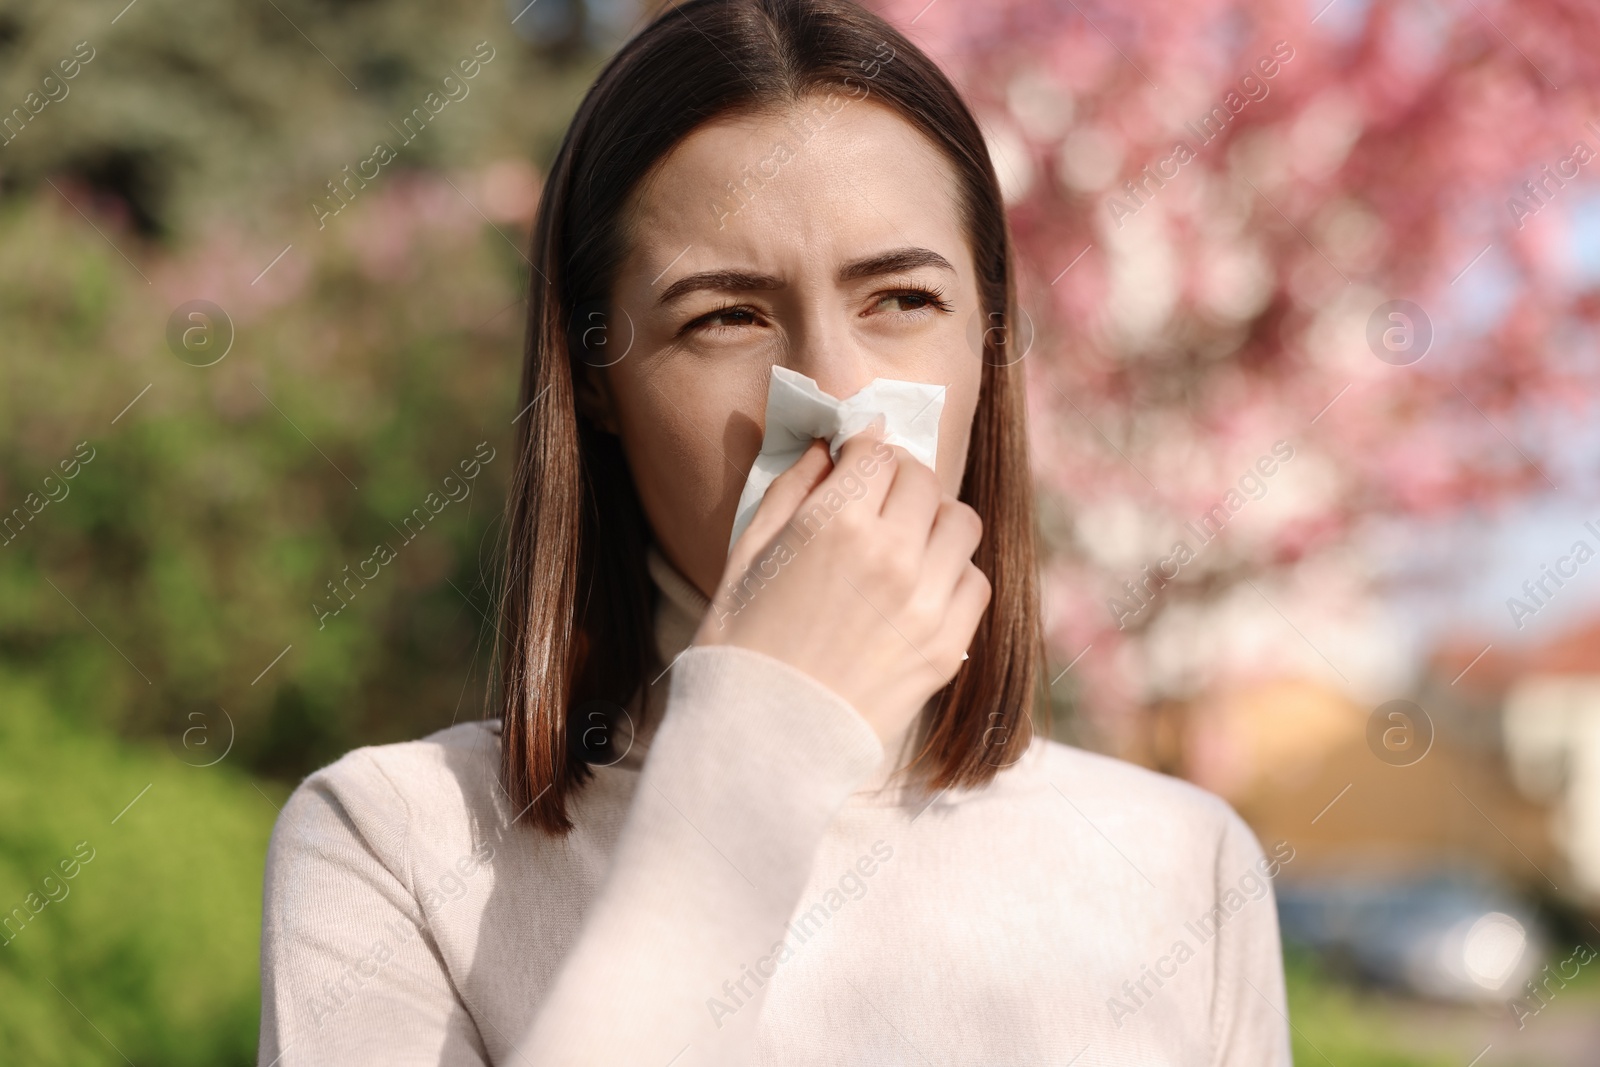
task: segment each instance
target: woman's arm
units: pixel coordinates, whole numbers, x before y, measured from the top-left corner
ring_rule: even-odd
[[[1232,915],[1218,929],[1212,1011],[1213,1067],[1292,1067],[1281,942],[1272,882],[1282,864],[1293,859],[1293,850],[1284,843],[1274,847],[1273,857],[1267,857],[1247,824],[1230,807],[1227,811],[1215,869],[1216,902]],[[1254,899],[1257,886],[1265,887],[1260,899]]]
[[[410,820],[405,802],[369,754],[359,749],[308,778],[284,805],[268,849],[263,907],[260,1067],[332,1064],[416,1064],[485,1067],[489,1061],[475,1023],[460,1004],[404,869]]]
[[[883,758],[883,745],[855,708],[803,673],[762,653],[730,646],[687,649],[673,668],[669,710],[655,736],[618,845],[610,875],[552,989],[518,1048],[517,1062],[549,1067],[574,1065],[743,1063],[753,1045],[762,996],[761,960],[769,960],[804,889],[822,833],[841,805]]]

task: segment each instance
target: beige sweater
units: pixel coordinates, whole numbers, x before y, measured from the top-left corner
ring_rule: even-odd
[[[577,796],[573,834],[559,841],[518,825],[496,777],[498,723],[468,721],[413,742],[358,749],[307,778],[288,800],[272,836],[265,877],[260,1064],[686,1067],[691,1064],[1214,1065],[1273,1067],[1290,1063],[1280,948],[1270,879],[1294,854],[1286,843],[1267,854],[1227,804],[1190,784],[1039,738],[986,788],[897,803],[884,747],[852,706],[805,674],[761,653],[718,647],[688,649],[649,691],[630,748]],[[653,550],[649,570],[664,593],[655,623],[664,663],[686,648],[708,602]]]

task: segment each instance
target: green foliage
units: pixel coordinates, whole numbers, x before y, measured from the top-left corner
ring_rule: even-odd
[[[94,232],[41,204],[0,213],[0,290],[12,307],[0,311],[17,354],[0,365],[0,498],[13,508],[0,551],[0,661],[25,662],[52,680],[53,704],[75,720],[96,721],[135,737],[182,732],[193,714],[227,710],[241,729],[236,757],[259,771],[292,780],[359,743],[415,736],[482,710],[482,683],[466,685],[485,633],[493,523],[499,515],[514,407],[517,277],[498,234],[443,208],[427,227],[410,217],[438,191],[412,181],[381,191],[340,220],[345,232],[311,248],[271,307],[234,301],[235,349],[215,366],[189,366],[165,347],[166,304],[156,304]],[[362,261],[358,242],[396,229],[405,271],[393,278]],[[447,498],[475,457],[490,456],[459,502]],[[76,453],[92,457],[67,481],[59,467]],[[374,576],[373,549],[381,543],[395,554]]]
[[[1383,1015],[1376,1011],[1372,1004],[1326,974],[1308,952],[1287,947],[1285,961],[1289,1013],[1293,1024],[1292,1036],[1294,1063],[1306,1065],[1333,1063],[1343,1067],[1449,1067],[1458,1061],[1442,1053],[1429,1054],[1400,1051]]]
[[[493,4],[470,9],[384,0],[358,4],[297,0],[240,8],[142,0],[91,6],[22,2],[0,11],[0,116],[23,104],[53,74],[58,95],[0,135],[0,666],[22,666],[47,683],[54,713],[133,738],[172,736],[224,708],[240,727],[235,759],[256,771],[291,781],[357,744],[413,737],[483,708],[491,534],[501,506],[519,361],[526,211],[505,213],[505,164],[532,195],[526,163],[548,159],[600,53],[575,46],[559,56],[522,39],[532,25]],[[212,367],[189,366],[170,351],[169,317],[197,297],[219,304],[235,332],[229,355]],[[331,181],[384,140],[400,151],[333,219],[317,217]],[[487,55],[456,98],[404,145],[394,128],[465,59]],[[464,498],[437,511],[426,503],[483,441],[493,456]],[[382,543],[395,555],[369,582],[354,576]],[[64,479],[80,443],[89,460]],[[502,166],[498,209],[489,175]],[[82,56],[69,79],[61,63]]]
[[[519,368],[527,204],[492,195],[495,164],[526,197],[592,72],[594,52],[557,62],[520,40],[501,8],[292,0],[257,6],[192,6],[166,0],[65,5],[23,1],[0,10],[0,116],[12,114],[65,59],[92,51],[50,102],[0,135],[0,908],[23,907],[81,841],[94,858],[0,950],[0,1061],[44,1065],[124,1061],[186,1065],[254,1062],[261,874],[274,806],[298,778],[356,745],[411,738],[484,710],[493,533],[503,498]],[[362,159],[483,40],[495,58],[324,227],[312,207],[343,168]],[[174,309],[198,298],[222,307],[233,347],[211,367],[180,358],[168,338]],[[480,464],[461,497],[462,462]]]
[[[471,94],[405,150],[404,167],[466,166],[498,157],[547,158],[587,79],[595,54],[581,49],[564,52],[574,63],[552,63],[550,50],[535,51],[518,37],[533,19],[512,26],[502,5],[433,5],[387,0],[340,4],[327,0],[278,0],[269,4],[196,4],[173,0],[115,0],[75,5],[21,0],[0,10],[0,114],[8,114],[76,54],[91,57],[34,104],[38,112],[0,148],[0,174],[9,188],[56,196],[44,180],[69,175],[111,196],[107,209],[125,212],[143,234],[195,235],[220,215],[310,214],[306,205],[343,166],[356,162],[431,90],[478,42],[489,41],[497,56],[470,85]]]
[[[169,352],[164,334],[169,304],[156,302],[99,236],[47,205],[13,206],[0,215],[0,329],[14,346],[0,370],[0,493],[11,525],[0,533],[0,657],[48,677],[57,713],[137,737],[181,733],[196,712],[214,718],[223,707],[239,726],[238,760],[264,773],[294,779],[361,742],[403,739],[481,712],[491,532],[502,502],[516,378],[517,276],[500,236],[428,185],[407,178],[351,209],[340,233],[310,247],[268,298],[249,292],[245,270],[230,302],[237,335],[232,353],[212,367],[192,367]],[[378,231],[393,244],[404,270],[376,269],[360,249]],[[395,553],[375,574],[371,557],[380,543]],[[478,476],[466,482],[460,466],[477,456]],[[86,458],[69,480],[60,464]],[[166,269],[181,276],[190,266],[178,258]],[[465,683],[476,661],[478,685]]]
[[[51,711],[45,687],[12,672],[0,672],[0,908],[10,920],[0,938],[0,1044],[7,1063],[41,1066],[123,1063],[113,1046],[134,1062],[209,1066],[254,1063],[259,994],[259,917],[265,848],[276,813],[271,802],[226,760],[212,767],[194,767],[161,748],[129,745],[103,733],[67,724]]]
[[[537,163],[548,159],[601,53],[569,34],[540,49],[526,39],[535,23],[493,4],[470,8],[385,1],[286,0],[259,6],[198,6],[167,0],[64,5],[25,0],[0,14],[0,167],[0,663],[23,666],[48,682],[55,713],[137,738],[173,735],[224,707],[239,725],[238,762],[290,781],[360,743],[405,739],[482,711],[493,524],[500,512],[519,362],[527,216]],[[171,351],[170,317],[195,298],[218,304],[234,330],[232,350],[213,367],[189,366]],[[434,513],[425,503],[482,441],[493,456],[465,499]],[[344,185],[350,202],[328,219],[329,182],[371,154],[378,140],[400,147],[376,179]],[[458,92],[404,143],[398,125],[454,72]],[[369,582],[355,576],[381,543],[395,554]],[[584,3],[556,3],[582,27]],[[79,443],[90,460],[64,479]]]

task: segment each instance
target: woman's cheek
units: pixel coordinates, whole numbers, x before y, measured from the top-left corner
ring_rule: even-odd
[[[959,496],[964,472],[968,442],[962,438],[969,432],[969,427],[964,426],[956,419],[948,418],[942,421],[937,472],[941,486],[950,496]]]
[[[661,507],[702,519],[716,514],[740,461],[748,463],[759,449],[761,432],[753,395],[764,401],[764,388],[757,390],[733,372],[705,363],[669,357],[649,367],[640,364],[641,373],[619,376],[617,395],[621,425],[631,459]],[[732,490],[735,501],[740,487],[736,484]]]
[[[957,380],[949,385],[946,395],[946,403],[941,415],[938,466],[941,485],[953,496],[959,496],[964,473],[981,380],[981,372],[965,376],[957,374]]]

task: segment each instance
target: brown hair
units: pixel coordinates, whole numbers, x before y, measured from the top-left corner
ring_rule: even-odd
[[[655,594],[643,561],[649,533],[618,438],[595,427],[576,405],[574,387],[587,359],[577,336],[603,313],[626,242],[624,214],[630,194],[657,162],[696,127],[729,112],[784,106],[819,91],[867,92],[933,141],[950,161],[960,183],[962,220],[974,256],[981,307],[983,371],[961,495],[984,521],[985,534],[973,560],[991,581],[992,598],[963,667],[919,723],[909,768],[928,790],[982,786],[1028,747],[1043,658],[1038,599],[1034,517],[1020,358],[1006,347],[1016,307],[1009,238],[999,189],[980,129],[952,84],[930,59],[879,17],[847,0],[691,0],[660,15],[608,63],[582,102],[551,165],[534,229],[526,348],[507,513],[500,615],[499,680],[503,784],[519,817],[552,834],[569,832],[568,798],[592,773],[568,723],[574,713],[597,702],[626,705],[656,668],[652,616]]]

